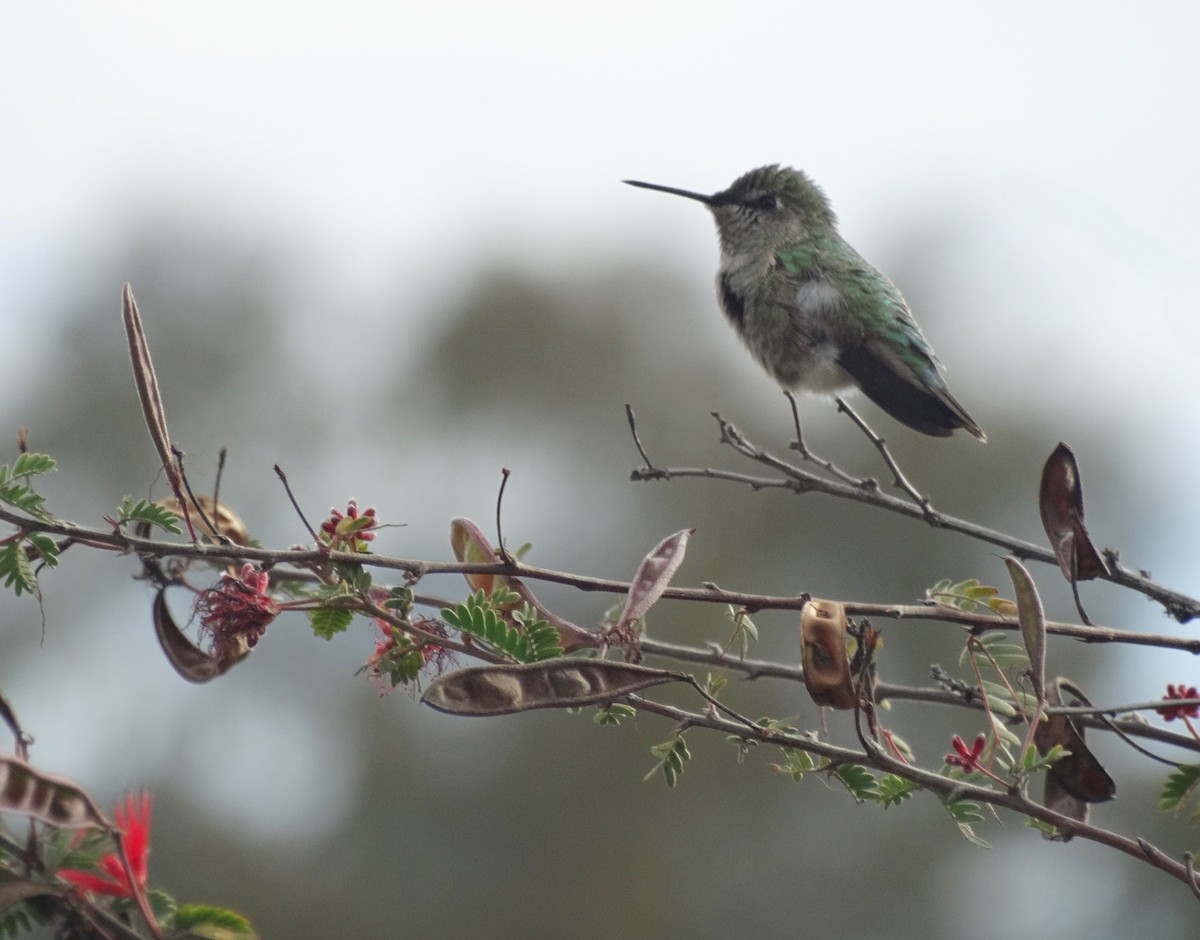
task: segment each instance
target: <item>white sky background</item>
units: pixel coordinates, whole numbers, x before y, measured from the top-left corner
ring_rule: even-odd
[[[1144,459],[1154,486],[1190,490],[1200,449],[1194,432],[1196,321],[1191,273],[1200,258],[1199,7],[1177,3],[631,3],[264,3],[204,2],[9,3],[0,36],[1,344],[36,341],[69,282],[64,266],[91,243],[101,252],[131,202],[183,206],[303,245],[342,302],[336,314],[366,337],[379,299],[405,283],[416,318],[440,292],[462,290],[459,271],[496,252],[551,276],[600,258],[649,257],[709,282],[717,260],[712,224],[698,207],[618,185],[631,177],[711,192],[761,163],[781,162],[806,168],[830,193],[849,239],[884,271],[911,221],[950,220],[943,279],[931,289],[962,314],[930,331],[962,401],[1001,399],[1114,428],[1113,460]],[[1200,591],[1189,552],[1164,546],[1154,574],[1186,591]],[[1200,512],[1185,503],[1172,527],[1186,540]],[[921,270],[939,272],[939,259],[921,258]],[[727,332],[714,308],[708,329]],[[119,284],[105,302],[116,315]],[[0,394],[19,373],[0,374]]]

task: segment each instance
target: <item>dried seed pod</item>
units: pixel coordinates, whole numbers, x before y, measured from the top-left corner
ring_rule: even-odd
[[[559,658],[531,664],[503,664],[467,668],[443,675],[430,684],[422,697],[423,703],[446,713],[473,716],[487,716],[508,714],[541,708],[567,708],[607,702],[652,686],[675,681],[686,681],[686,675],[631,664],[572,658]]]
[[[1075,724],[1068,715],[1051,715],[1040,722],[1034,736],[1035,745],[1043,755],[1055,745],[1060,745],[1071,753],[1053,764],[1048,771],[1045,796],[1047,805],[1071,816],[1063,807],[1059,793],[1063,792],[1084,804],[1107,801],[1115,795],[1115,782],[1085,744],[1083,728]],[[1085,704],[1090,704],[1069,681],[1060,677],[1047,685],[1046,700],[1050,706],[1061,705],[1064,690]],[[1060,805],[1051,805],[1055,797],[1059,797]]]
[[[178,674],[189,682],[199,684],[207,682],[226,672],[249,653],[248,648],[238,656],[224,662],[197,647],[175,623],[165,600],[165,588],[161,588],[157,593],[153,604],[152,617],[157,638],[168,661]]]
[[[631,583],[625,606],[613,631],[618,632],[628,629],[633,623],[642,618],[667,588],[671,578],[683,560],[689,538],[694,533],[695,529],[685,529],[665,538],[648,553],[640,564]]]
[[[852,679],[851,666],[847,646],[848,622],[843,604],[827,600],[811,599],[802,609],[800,627],[804,681],[811,697],[816,704],[841,709],[852,709],[857,702]]]
[[[72,781],[39,771],[12,755],[0,754],[0,810],[33,817],[61,828],[112,828],[111,824],[86,792]]]

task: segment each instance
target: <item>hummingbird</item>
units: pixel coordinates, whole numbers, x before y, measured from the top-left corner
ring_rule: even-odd
[[[835,394],[855,386],[893,418],[926,435],[945,437],[962,428],[984,442],[985,433],[947,389],[935,354],[898,289],[840,236],[832,206],[822,189],[800,170],[772,165],[749,171],[724,190],[711,195],[628,179],[628,185],[673,194],[704,203],[716,220],[721,252],[716,284],[720,307],[754,357],[785,390]]]

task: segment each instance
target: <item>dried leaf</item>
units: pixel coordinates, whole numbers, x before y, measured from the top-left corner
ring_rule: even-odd
[[[33,817],[60,828],[113,828],[111,824],[88,794],[73,781],[39,771],[13,755],[0,753],[0,810]]]
[[[479,563],[490,563],[498,561],[499,557],[476,524],[465,518],[454,518],[451,524],[451,545],[456,558],[459,562]],[[488,596],[493,592],[496,576],[491,574],[468,573],[464,575],[472,590],[483,590]]]
[[[1034,736],[1034,742],[1042,755],[1058,744],[1071,753],[1052,764],[1048,772],[1048,778],[1053,776],[1056,786],[1047,781],[1046,799],[1048,804],[1052,797],[1061,805],[1070,806],[1059,794],[1059,789],[1075,799],[1085,803],[1105,802],[1115,796],[1115,783],[1085,744],[1083,728],[1077,726],[1067,715],[1051,715],[1040,721]],[[1062,705],[1062,689],[1068,689],[1074,698],[1088,704],[1084,698],[1069,681],[1060,677],[1046,687],[1046,702],[1052,706]]]
[[[1040,704],[1045,701],[1046,624],[1043,607],[1035,585],[1028,571],[1015,557],[1009,556],[1004,559],[1014,586],[1021,634],[1029,660],[1029,673],[1035,696]]]
[[[1071,449],[1061,442],[1047,460],[1043,469],[1039,497],[1039,507],[1044,528],[1064,576],[1073,584],[1081,580],[1089,580],[1109,573],[1106,563],[1091,541],[1085,526],[1081,482],[1077,463]]]
[[[248,654],[248,648],[238,658],[223,662],[198,648],[175,623],[165,600],[165,588],[159,588],[153,604],[152,617],[157,638],[168,661],[179,675],[189,682],[202,684],[225,673]]]
[[[651,606],[658,600],[669,584],[671,578],[683,560],[688,541],[695,529],[684,529],[662,540],[642,561],[631,583],[625,606],[613,632],[619,633],[627,629],[635,622],[643,618]]]
[[[446,713],[471,716],[503,715],[541,708],[567,708],[607,702],[646,688],[674,681],[687,681],[683,674],[623,663],[569,658],[559,658],[530,664],[503,664],[467,668],[443,675],[430,684],[422,697],[423,703]]]
[[[811,697],[816,704],[841,709],[854,708],[858,700],[854,691],[848,648],[848,622],[843,604],[813,598],[802,609],[800,627],[804,681]]]

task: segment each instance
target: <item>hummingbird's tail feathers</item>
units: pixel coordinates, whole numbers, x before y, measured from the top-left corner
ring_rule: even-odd
[[[986,442],[986,435],[935,375],[939,388],[924,381],[907,366],[890,354],[880,355],[868,345],[846,348],[840,353],[839,362],[868,398],[895,419],[924,434],[940,437],[950,436],[955,430],[964,429],[982,442]]]

